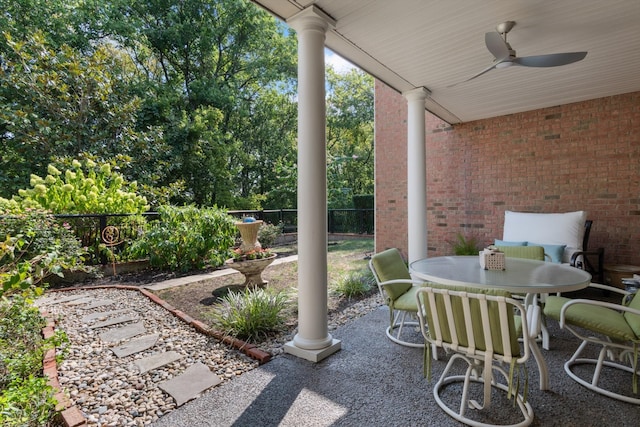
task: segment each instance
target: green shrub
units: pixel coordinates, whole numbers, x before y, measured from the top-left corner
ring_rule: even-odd
[[[202,268],[208,266],[220,266],[231,256],[231,249],[235,242],[236,229],[233,218],[217,208],[197,208],[193,206],[178,207],[170,206],[163,206],[158,209],[159,219],[151,223],[150,230],[130,246],[129,253],[131,257],[144,258],[148,257],[151,265],[162,269],[186,271]]]
[[[4,238],[8,235],[28,237],[28,243],[20,255],[21,259],[30,259],[47,252],[54,252],[58,254],[60,259],[67,265],[80,267],[86,254],[86,248],[82,247],[71,226],[66,222],[57,219],[43,211],[30,210],[23,214],[4,217],[0,218],[0,229],[5,234],[0,237]]]
[[[60,224],[52,216],[36,211],[29,211],[25,214],[9,217],[0,218],[0,228],[5,233],[0,241],[0,296],[14,292],[32,290],[36,295],[42,293],[45,280],[52,274],[63,276],[63,270],[84,271],[90,270],[84,264],[86,249],[81,247],[72,230],[65,224]]]
[[[66,159],[68,166],[63,172],[51,163],[48,167],[45,179],[32,173],[30,182],[31,188],[21,190],[9,200],[0,198],[0,215],[15,215],[29,212],[33,210],[44,210],[58,214],[96,214],[100,213],[141,214],[149,209],[146,198],[137,194],[137,182],[126,182],[122,175],[114,171],[115,166],[110,163],[98,164],[89,159],[83,161]],[[66,223],[73,229],[79,241],[88,248],[98,244],[101,253],[110,257],[122,251],[127,242],[121,244],[113,251],[108,249],[101,243],[100,236],[95,236],[93,229],[96,221],[91,218],[68,218]],[[110,225],[123,226],[123,228],[133,228],[146,221],[141,215],[110,218]]]
[[[30,426],[37,427],[49,425],[54,417],[56,401],[53,388],[47,384],[47,378],[31,376],[17,380],[4,389],[0,395],[0,425],[7,427],[23,427]]]
[[[357,271],[348,273],[343,275],[337,280],[331,283],[330,290],[334,295],[341,296],[348,298],[363,296],[369,294],[374,287],[375,283],[372,273],[368,270],[361,271]]]
[[[286,314],[290,301],[288,294],[281,292],[276,293],[260,288],[247,289],[243,292],[230,292],[222,298],[219,304],[212,313],[212,320],[215,328],[228,335],[245,340],[258,340],[280,330],[285,326]]]
[[[149,207],[145,198],[136,194],[137,188],[137,183],[127,183],[122,175],[112,170],[112,165],[108,163],[99,165],[91,160],[83,161],[73,160],[70,168],[63,172],[50,164],[47,169],[47,176],[43,178],[32,173],[30,183],[32,188],[19,190],[17,195],[12,198],[23,210],[31,208],[48,210],[54,213],[140,213],[147,211]],[[3,199],[0,204],[5,209],[15,213],[16,204]]]
[[[277,225],[274,225],[270,223],[263,223],[258,232],[258,240],[264,249],[265,248],[272,247],[282,233],[284,226],[285,225],[281,223]]]
[[[43,358],[48,350],[54,348],[63,350],[55,356],[59,363],[64,355],[63,344],[68,340],[61,330],[45,340],[41,334],[45,321],[37,308],[32,305],[32,299],[43,293],[42,281],[52,273],[60,274],[62,269],[77,261],[77,243],[69,240],[64,227],[56,228],[56,223],[49,223],[50,217],[35,214],[18,219],[25,228],[25,234],[13,237],[8,233],[0,243],[0,426],[37,426],[50,425],[55,413],[56,400],[53,396],[54,391],[43,376]],[[38,226],[52,228],[37,233]],[[12,228],[18,223],[11,222]]]
[[[17,294],[9,298],[3,297],[0,302],[0,426],[36,426],[49,425],[55,413],[56,402],[53,388],[47,384],[47,378],[43,377],[43,356],[50,348],[65,349],[63,345],[68,341],[66,335],[61,331],[57,331],[51,338],[43,339],[41,332],[46,322],[41,316],[39,310],[31,305],[31,299]],[[57,357],[59,362],[62,357],[63,351]]]

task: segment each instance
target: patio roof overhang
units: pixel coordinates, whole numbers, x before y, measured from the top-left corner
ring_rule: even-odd
[[[251,0],[284,21],[312,5],[334,20],[336,25],[327,32],[325,46],[401,93],[425,87],[430,92],[424,104],[427,110],[451,124],[470,121],[631,92],[640,91],[640,2],[636,0],[594,0],[532,1],[488,0],[480,2],[465,0],[397,0]],[[471,81],[449,87],[479,72],[491,64],[494,59],[485,46],[484,34],[494,30],[497,24],[510,20],[517,23],[508,36],[508,40],[518,57],[565,52],[588,51],[586,58],[574,64],[550,68],[511,67],[493,70]]]
[[[598,1],[594,0],[534,1],[490,0],[475,2],[468,0],[251,0],[296,28],[298,39],[298,171],[298,294],[299,332],[285,346],[285,352],[316,362],[339,350],[341,343],[329,334],[327,323],[326,192],[326,154],[324,88],[324,46],[329,48],[404,95],[408,106],[407,125],[408,229],[408,257],[411,261],[427,257],[425,137],[425,109],[452,124],[621,94],[640,90],[640,25],[640,2],[636,0]],[[519,57],[566,52],[588,51],[586,59],[573,64],[552,68],[513,67],[493,70],[471,81],[451,87],[486,68],[494,60],[485,45],[484,35],[503,21],[516,21],[516,26],[509,35],[509,42]]]

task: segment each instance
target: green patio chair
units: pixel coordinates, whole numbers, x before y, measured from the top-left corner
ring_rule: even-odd
[[[541,261],[551,261],[551,257],[544,252],[544,247],[540,246],[495,246],[506,255],[505,257],[536,260]],[[550,340],[545,317],[541,315],[540,322],[540,335],[538,338],[545,350],[549,350],[549,340]],[[548,294],[543,294],[539,295],[534,295],[525,302],[527,306],[534,304],[541,305],[543,306]]]
[[[419,324],[415,316],[418,310],[415,297],[415,292],[425,282],[413,280],[412,279],[406,264],[398,250],[394,248],[372,255],[369,265],[378,286],[381,296],[388,306],[390,311],[390,324],[386,331],[387,337],[397,343],[405,346],[421,348],[424,344],[420,334],[415,332],[419,341],[411,341],[407,334],[403,335],[404,328],[418,328]]]
[[[508,397],[514,399],[522,415],[522,421],[511,426],[526,426],[532,423],[534,416],[531,404],[526,401],[527,380],[525,380],[523,395],[519,391],[520,375],[526,375],[525,363],[531,354],[531,342],[537,331],[529,331],[529,324],[535,323],[520,302],[512,298],[508,292],[500,290],[436,285],[428,285],[417,290],[418,316],[425,341],[424,374],[430,376],[430,343],[452,354],[433,391],[436,402],[448,415],[465,424],[475,426],[494,426],[467,415],[467,410],[487,410],[491,406],[492,388],[506,392]],[[442,390],[452,383],[462,383],[461,401],[457,409],[452,409],[441,397]],[[469,398],[474,390],[473,383],[481,384],[482,402]],[[450,373],[459,360],[466,363],[467,368],[464,374]],[[523,346],[519,346],[519,339],[523,340]],[[513,408],[510,404],[502,406]]]
[[[622,303],[618,304],[588,299],[573,299],[557,296],[550,296],[547,300],[544,310],[545,315],[560,321],[560,327],[571,332],[582,341],[578,348],[564,366],[566,373],[573,379],[585,387],[612,398],[633,404],[640,405],[637,382],[640,371],[638,364],[638,354],[640,350],[640,291],[634,295],[622,289],[591,282],[590,287],[622,295]],[[600,378],[604,367],[611,368],[631,373],[631,385],[629,393],[623,394],[622,390],[613,391],[605,388],[611,385],[601,385]],[[585,374],[584,370],[580,370],[581,375],[572,367],[585,364],[594,365],[592,379],[584,379]],[[591,345],[602,346],[597,359],[590,358],[582,353]]]

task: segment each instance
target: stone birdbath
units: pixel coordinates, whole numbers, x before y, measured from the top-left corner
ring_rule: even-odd
[[[266,286],[268,282],[264,280],[261,275],[264,269],[273,262],[277,255],[263,249],[257,238],[259,228],[263,225],[263,220],[256,220],[252,218],[244,218],[242,222],[236,222],[236,226],[240,232],[241,238],[241,246],[234,251],[234,257],[226,261],[226,265],[235,270],[241,273],[245,276],[245,282],[243,286],[248,287],[262,287]]]

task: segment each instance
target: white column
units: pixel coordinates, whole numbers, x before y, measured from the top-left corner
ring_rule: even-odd
[[[292,17],[288,23],[296,30],[298,39],[298,194],[297,198],[298,226],[298,332],[291,342],[286,343],[285,352],[315,362],[323,359],[340,349],[340,341],[333,339],[328,330],[327,222],[326,139],[325,73],[324,54],[325,33],[329,25],[334,25],[333,20],[313,6]]]
[[[417,88],[402,94],[408,100],[408,115],[407,122],[408,130],[407,153],[407,179],[408,185],[407,189],[408,231],[408,263],[427,257],[427,213],[426,168],[425,125],[425,101],[430,92],[425,88]]]

